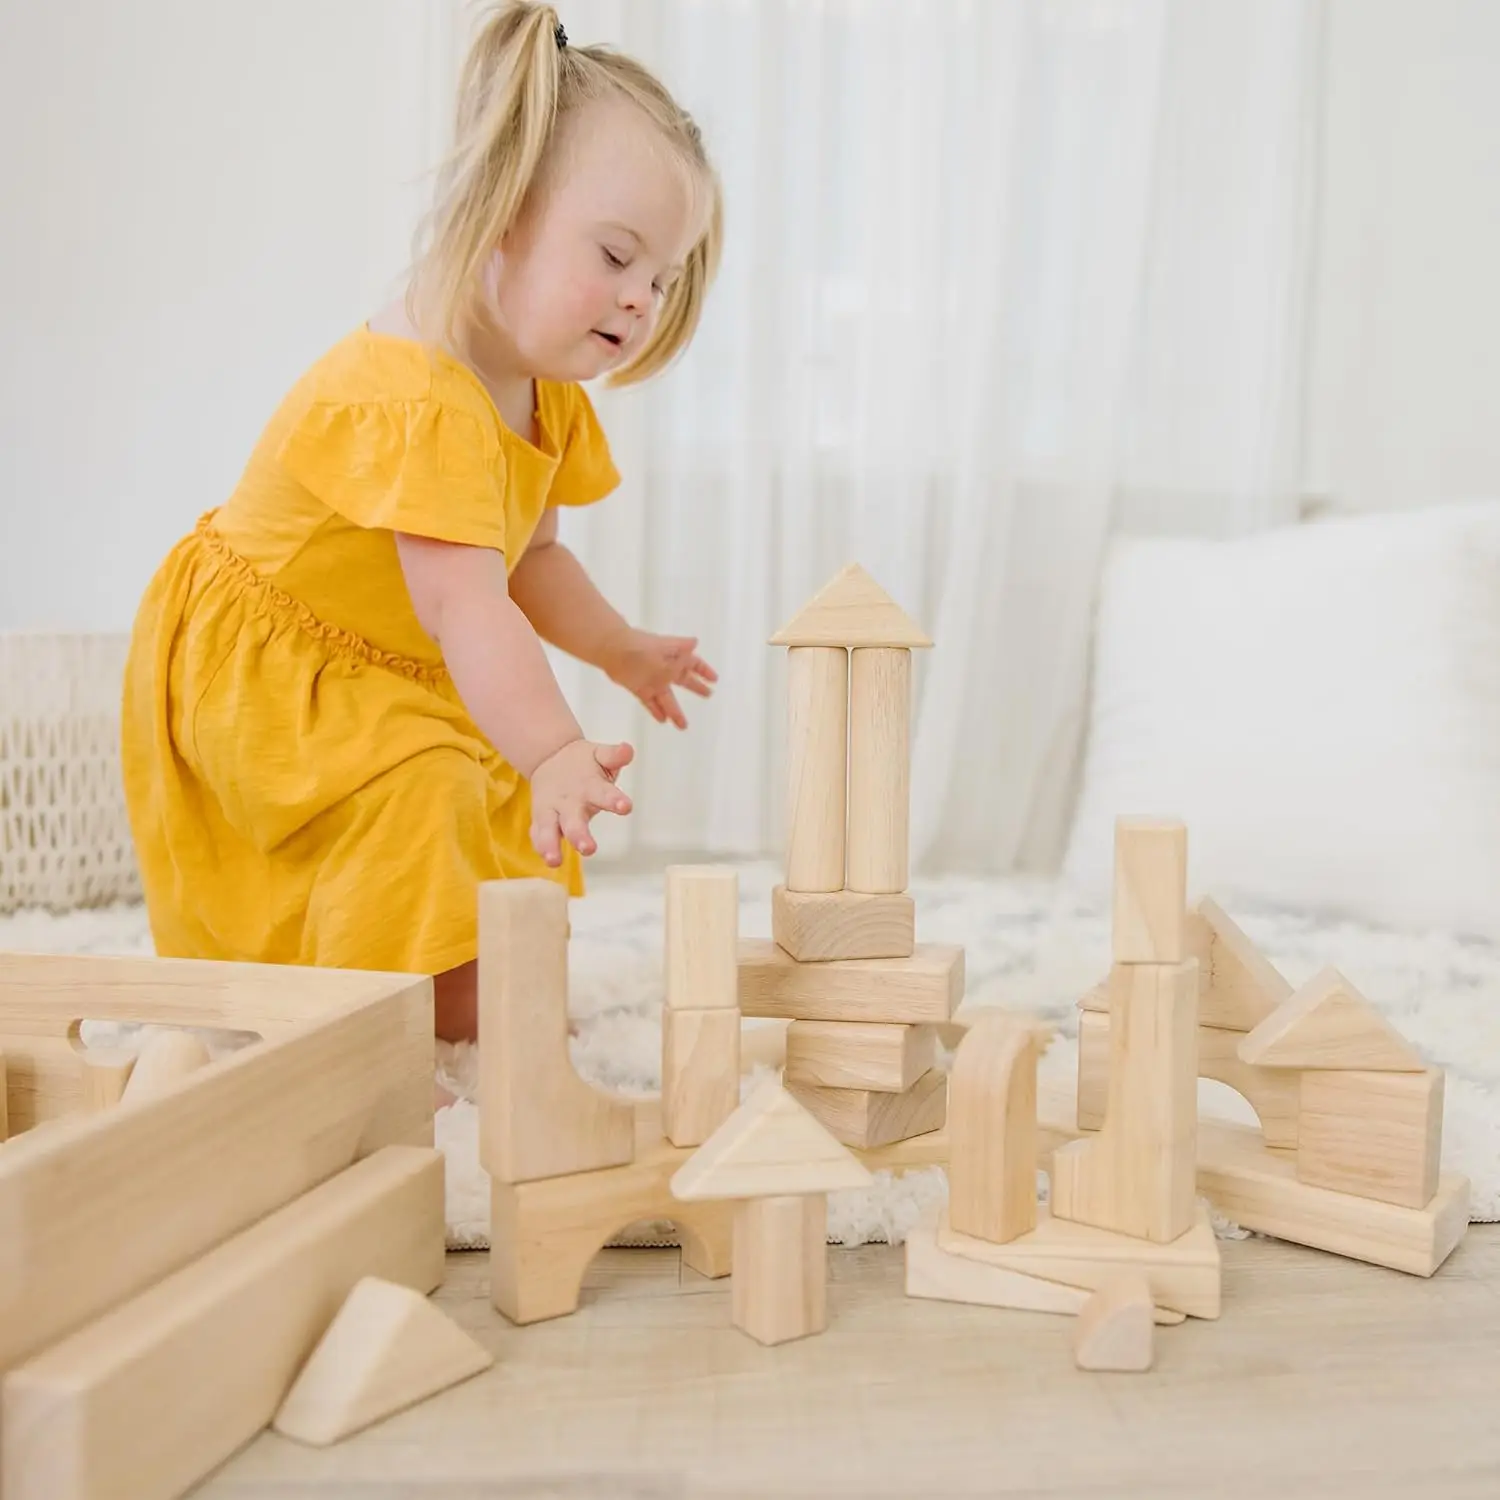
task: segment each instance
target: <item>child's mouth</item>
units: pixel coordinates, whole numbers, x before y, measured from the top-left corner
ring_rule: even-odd
[[[618,349],[622,346],[623,341],[617,336],[597,330],[592,330],[593,335],[597,338],[601,339],[613,348]]]

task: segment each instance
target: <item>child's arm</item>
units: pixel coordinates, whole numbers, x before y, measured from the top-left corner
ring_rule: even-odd
[[[504,758],[532,783],[534,821],[532,839],[549,864],[560,863],[560,836],[586,854],[594,852],[587,824],[595,811],[629,812],[630,800],[613,785],[614,776],[634,755],[629,745],[605,746],[588,742],[560,690],[535,631],[508,592],[505,559],[498,551],[398,533],[396,544],[410,598],[419,622],[439,645],[458,693],[477,725]]]

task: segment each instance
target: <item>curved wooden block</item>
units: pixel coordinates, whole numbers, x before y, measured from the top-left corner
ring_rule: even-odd
[[[559,883],[544,879],[486,881],[479,889],[478,1051],[481,1166],[496,1180],[515,1183],[603,1169],[632,1161],[636,1122],[632,1102],[591,1086],[576,1074],[568,1053],[567,1006],[568,893]]]
[[[1023,1019],[999,1013],[977,1020],[959,1046],[950,1072],[947,1129],[950,1143],[949,1182],[949,1220],[956,1231],[1000,1244],[1036,1228],[1036,1177],[1038,1161],[1036,1081],[1039,1037],[1035,1026]]]

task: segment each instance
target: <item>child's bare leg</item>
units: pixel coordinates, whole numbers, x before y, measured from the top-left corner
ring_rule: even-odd
[[[471,1042],[477,1040],[477,962],[471,961],[437,975],[434,980],[435,1034],[441,1040],[452,1043],[464,1041]]]

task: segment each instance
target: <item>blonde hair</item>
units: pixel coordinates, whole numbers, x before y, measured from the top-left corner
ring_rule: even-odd
[[[610,377],[611,385],[641,381],[665,368],[692,340],[719,260],[722,240],[722,193],[696,124],[649,69],[604,45],[577,46],[567,41],[553,6],[510,1],[495,8],[478,32],[460,73],[453,148],[440,169],[433,207],[425,223],[407,298],[409,316],[425,336],[460,344],[464,327],[484,318],[483,273],[493,251],[524,212],[533,193],[542,189],[561,120],[590,102],[622,98],[638,106],[708,194],[706,229],[686,258],[682,272],[668,290],[652,337],[634,358]]]

